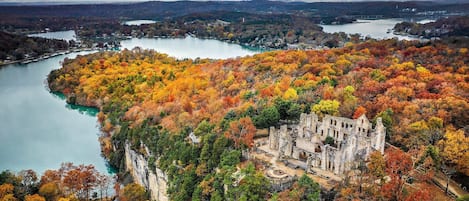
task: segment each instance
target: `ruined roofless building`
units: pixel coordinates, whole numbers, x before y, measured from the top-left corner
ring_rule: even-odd
[[[269,135],[269,146],[271,150],[278,151],[279,158],[295,159],[306,163],[306,172],[310,171],[312,167],[332,172],[337,175],[341,175],[346,171],[357,165],[357,161],[361,159],[365,160],[371,152],[376,151],[384,152],[385,138],[385,134],[386,130],[382,123],[381,117],[377,119],[374,129],[369,121],[364,114],[357,119],[351,119],[326,115],[321,122],[316,114],[301,114],[299,124],[295,125],[283,125],[278,129],[270,126]],[[334,140],[334,144],[325,144],[326,136],[330,136]]]

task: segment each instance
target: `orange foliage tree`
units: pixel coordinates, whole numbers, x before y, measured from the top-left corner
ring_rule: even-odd
[[[352,118],[355,119],[356,119],[363,115],[364,114],[366,114],[366,109],[364,107],[360,106],[355,110],[355,111]]]
[[[25,197],[25,201],[45,201],[47,200],[43,197],[37,194],[33,194],[35,195],[26,195]]]
[[[251,119],[252,118],[246,117],[244,118],[240,118],[239,120],[233,121],[230,123],[229,128],[227,132],[225,132],[225,136],[228,138],[233,139],[234,142],[236,147],[239,147],[243,145],[249,148],[253,147],[253,139],[256,132],[256,128],[253,123]]]
[[[404,189],[405,180],[408,176],[410,172],[413,168],[413,164],[411,156],[399,149],[393,148],[389,148],[385,150],[386,154],[386,174],[392,179],[387,183],[382,186],[382,191],[386,198],[392,200],[402,200],[404,197],[403,193]]]

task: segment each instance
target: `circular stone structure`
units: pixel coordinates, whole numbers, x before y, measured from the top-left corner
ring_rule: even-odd
[[[271,178],[278,179],[283,179],[288,177],[290,176],[283,171],[278,169],[269,169],[267,172],[267,176]]]

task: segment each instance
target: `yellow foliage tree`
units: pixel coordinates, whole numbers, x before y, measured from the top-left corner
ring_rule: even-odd
[[[7,195],[13,193],[14,187],[12,184],[7,183],[5,184],[0,185],[0,199],[4,198]]]
[[[337,115],[340,104],[340,102],[336,100],[321,100],[319,103],[312,106],[312,111],[321,116],[328,114],[329,115]]]
[[[384,183],[384,177],[386,176],[385,172],[386,166],[386,162],[384,158],[380,152],[376,151],[374,152],[372,152],[369,157],[370,162],[367,165],[369,172],[373,178],[374,180],[379,179],[381,185],[383,181]]]
[[[120,200],[125,201],[143,201],[147,200],[147,198],[145,188],[136,183],[132,183],[124,187],[124,188],[120,194],[119,196]]]
[[[78,201],[80,200],[73,195],[71,195],[67,197],[62,197],[57,200],[59,201]]]
[[[296,100],[298,99],[298,95],[296,90],[293,88],[288,88],[285,92],[283,96],[284,99],[289,100]]]
[[[53,200],[60,194],[60,190],[59,187],[56,182],[50,182],[43,184],[39,189],[39,194],[45,197],[49,200]]]
[[[469,175],[469,137],[466,137],[463,130],[456,130],[451,127],[446,130],[444,139],[439,142],[442,148],[442,154],[446,160],[450,163],[454,164],[458,170],[466,175]]]
[[[45,201],[47,200],[43,197],[37,194],[33,194],[35,195],[26,195],[25,197],[25,201]]]
[[[15,195],[11,194],[7,194],[2,198],[0,200],[3,201],[17,201],[18,199],[13,196]]]

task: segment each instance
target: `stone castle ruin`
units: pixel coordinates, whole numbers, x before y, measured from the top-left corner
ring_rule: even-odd
[[[381,118],[378,118],[374,127],[364,114],[357,119],[351,119],[326,115],[321,122],[316,114],[305,114],[301,114],[299,124],[293,125],[283,125],[278,129],[270,126],[269,135],[269,148],[274,151],[278,151],[278,157],[284,159],[294,159],[300,162],[306,163],[305,169],[308,173],[312,168],[318,168],[323,170],[332,172],[337,175],[341,175],[356,165],[357,161],[364,160],[368,157],[371,152],[376,151],[384,152],[385,140],[385,127],[383,126]],[[334,140],[328,139],[328,144],[325,143],[328,136]]]

